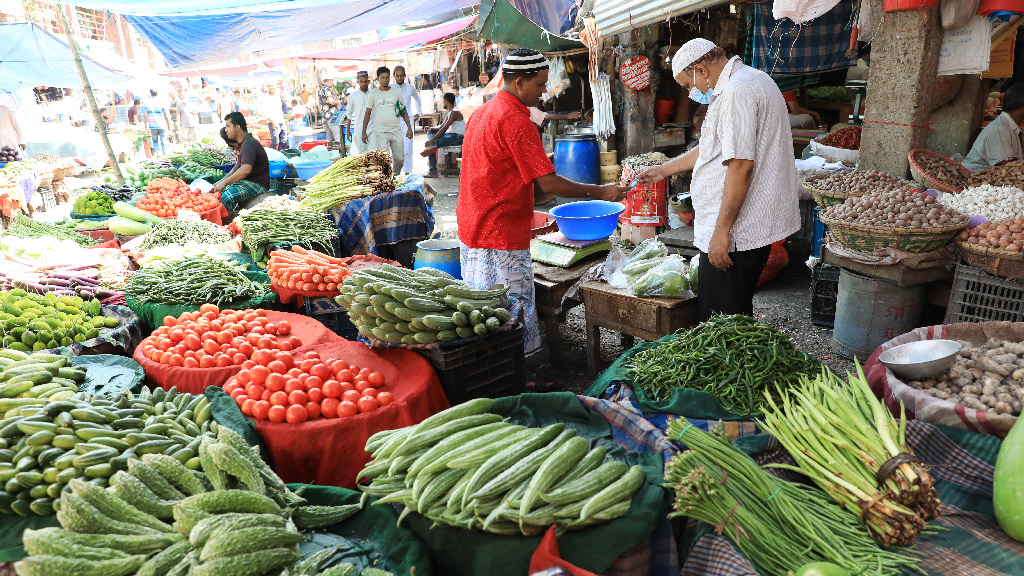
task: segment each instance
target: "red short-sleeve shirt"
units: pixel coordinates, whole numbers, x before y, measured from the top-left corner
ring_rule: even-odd
[[[476,110],[468,122],[462,148],[462,164],[460,190],[457,205],[457,219],[460,240],[469,247],[505,250],[529,249],[534,198],[533,180],[556,171],[544,149],[538,131],[530,119],[529,111],[517,97],[505,91],[499,91],[497,96]]]

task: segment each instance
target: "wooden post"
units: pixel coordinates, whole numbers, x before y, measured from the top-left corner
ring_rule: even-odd
[[[56,11],[59,16],[67,37],[69,46],[72,52],[90,108],[93,114],[100,135],[113,169],[114,174],[120,187],[124,187],[124,180],[116,157],[109,140],[105,121],[100,114],[91,85],[88,80],[78,45],[73,36],[62,5]]]

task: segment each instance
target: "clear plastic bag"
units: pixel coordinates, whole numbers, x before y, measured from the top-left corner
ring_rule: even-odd
[[[614,288],[625,289],[629,288],[629,276],[644,272],[656,264],[648,261],[657,258],[664,258],[667,254],[667,249],[658,239],[652,238],[642,242],[627,256],[618,248],[614,248],[605,261],[604,274],[606,281]]]
[[[689,270],[683,258],[677,255],[673,255],[658,259],[659,263],[640,274],[629,276],[631,289],[636,296],[643,297],[656,296],[674,298],[691,298],[695,295],[690,289]]]

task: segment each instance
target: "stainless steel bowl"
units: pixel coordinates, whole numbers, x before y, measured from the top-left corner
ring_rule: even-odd
[[[953,363],[962,347],[958,342],[950,340],[926,340],[901,345],[887,350],[880,355],[879,360],[888,368],[901,377],[913,379],[924,379],[937,376],[949,368]]]

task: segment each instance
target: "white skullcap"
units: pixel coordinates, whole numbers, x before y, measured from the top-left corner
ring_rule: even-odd
[[[717,47],[715,43],[709,40],[702,38],[695,38],[685,43],[674,55],[672,61],[672,69],[673,77],[678,76],[684,70],[712,50]]]

